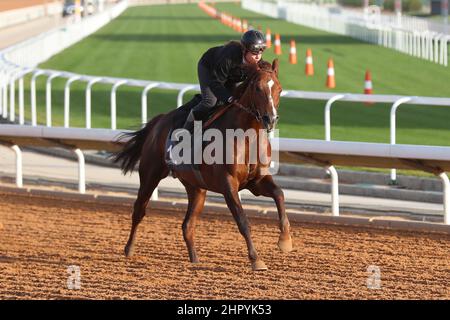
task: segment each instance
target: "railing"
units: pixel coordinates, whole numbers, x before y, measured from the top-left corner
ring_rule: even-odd
[[[285,1],[269,2],[261,0],[242,0],[243,8],[276,18],[284,19],[290,22],[333,33],[349,36],[367,42],[373,43],[396,50],[409,55],[420,58],[446,66],[448,65],[448,42],[450,41],[449,30],[441,30],[421,19],[404,17],[400,19],[378,14],[375,18],[367,14],[342,9],[322,7],[314,4],[296,3]]]

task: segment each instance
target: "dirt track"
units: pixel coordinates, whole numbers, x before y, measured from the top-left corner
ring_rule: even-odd
[[[140,226],[135,257],[128,260],[121,254],[128,235],[130,206],[71,201],[16,195],[0,194],[0,220],[3,224],[0,234],[0,299],[42,299],[81,298],[112,299],[282,299],[422,298],[450,299],[450,235],[424,234],[344,227],[292,223],[295,251],[287,255],[282,254],[276,246],[278,234],[276,222],[260,219],[251,219],[253,235],[257,249],[269,268],[265,273],[253,273],[247,260],[245,244],[230,216],[223,217],[217,214],[204,214],[197,228],[196,239],[201,262],[198,266],[189,263],[181,232],[182,214],[150,212]],[[68,265],[79,265],[81,273],[81,290],[67,290]],[[367,289],[368,265],[377,265],[381,271],[381,289]]]

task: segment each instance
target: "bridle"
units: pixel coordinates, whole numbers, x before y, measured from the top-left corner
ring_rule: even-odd
[[[249,103],[248,107],[243,106],[242,104],[236,101],[230,105],[230,107],[234,105],[238,107],[248,113],[254,116],[254,117],[259,123],[263,124],[263,118],[259,110],[253,103]],[[244,93],[247,89],[248,91],[249,86],[254,84],[255,82],[254,76],[253,76],[248,80],[248,84],[242,83],[243,87],[245,84],[245,88]],[[266,72],[272,74],[273,72],[272,70],[260,69],[258,69],[255,73],[259,71]]]

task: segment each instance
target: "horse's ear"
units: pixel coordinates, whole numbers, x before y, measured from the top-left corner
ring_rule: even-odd
[[[276,75],[278,77],[279,64],[279,60],[278,59],[274,59],[272,63],[272,69],[273,71]]]

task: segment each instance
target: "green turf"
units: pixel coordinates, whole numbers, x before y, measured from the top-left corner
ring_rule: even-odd
[[[191,83],[197,83],[196,64],[202,53],[208,48],[240,37],[239,34],[203,13],[195,4],[180,5],[137,7],[131,8],[112,22],[95,33],[42,64],[42,68],[66,70],[84,74]],[[384,48],[341,36],[307,28],[256,14],[229,3],[216,5],[220,9],[247,19],[256,26],[268,27],[281,34],[284,54],[280,58],[280,79],[284,89],[328,91],[325,87],[327,58],[332,57],[335,63],[337,87],[334,91],[359,93],[363,91],[365,70],[369,68],[372,72],[375,93],[433,96],[450,96],[450,67],[445,67]],[[334,105],[332,113],[332,138],[338,140],[389,142],[389,105],[383,104],[366,105],[359,103],[347,103],[339,102]],[[398,143],[441,145],[450,145],[450,107],[401,106],[398,115]],[[323,139],[324,135],[323,111],[325,102],[287,99],[282,99],[280,110],[280,135],[284,137],[314,138]],[[140,90],[124,86],[118,90],[118,128],[130,128],[140,124]],[[94,85],[93,98],[93,127],[108,127],[110,123],[109,110],[109,85]],[[154,90],[149,95],[149,116],[175,108],[176,92]],[[84,85],[74,84],[71,99],[71,126],[84,126]],[[55,124],[62,124],[63,88],[65,82],[55,79],[54,83],[53,116]],[[307,78],[303,72],[306,47],[313,50],[316,76]],[[291,37],[296,40],[299,64],[294,66],[288,64],[288,41]],[[45,80],[38,80],[38,107],[40,111],[40,122],[44,122],[45,95],[44,88]],[[275,56],[270,48],[264,56],[265,60],[272,60]]]

